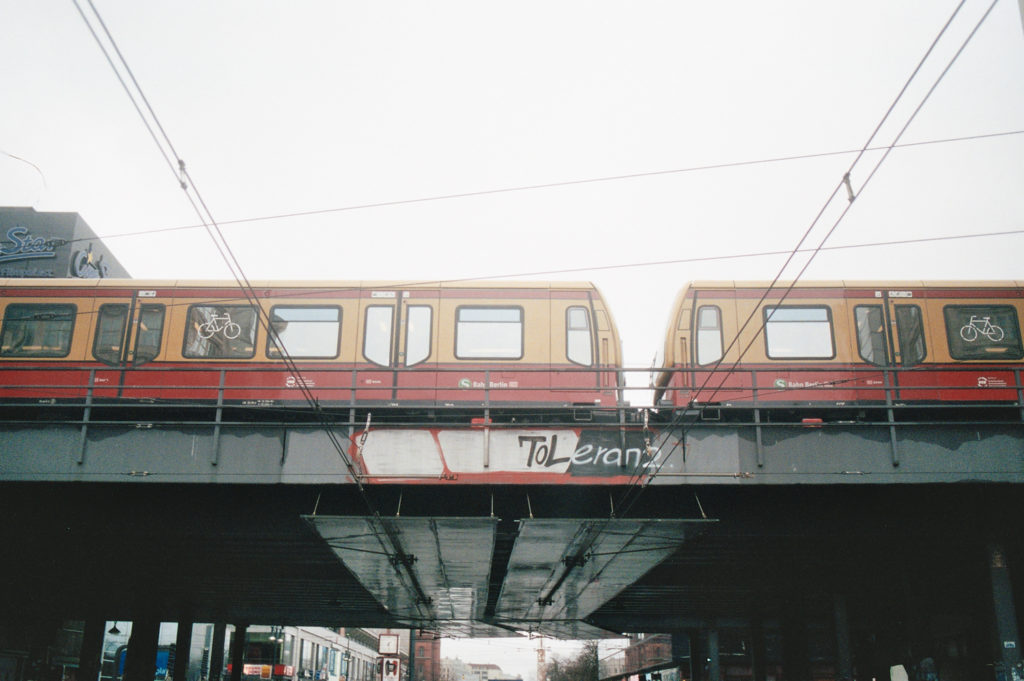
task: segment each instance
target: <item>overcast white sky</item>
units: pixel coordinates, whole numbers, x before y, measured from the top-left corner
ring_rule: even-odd
[[[689,279],[772,279],[783,256],[625,267],[629,265],[791,249],[810,224],[855,157],[849,154],[347,210],[336,209],[493,190],[857,149],[864,144],[957,4],[954,0],[761,1],[602,1],[262,2],[251,0],[93,0],[249,277],[428,280],[595,268],[534,278],[592,279],[604,291],[617,316],[629,366],[646,366],[657,351],[673,294]],[[136,278],[227,278],[228,271],[202,229],[113,238],[128,232],[197,224],[195,214],[70,0],[0,0],[0,205],[80,212]],[[1024,133],[898,149],[890,155],[829,241],[832,246],[1024,230]],[[909,128],[903,143],[1024,131],[1024,34],[1017,1],[1001,0]],[[804,278],[1022,279],[1023,234],[823,253],[812,264]],[[874,144],[888,145],[989,4],[968,0]],[[817,244],[846,204],[845,193],[830,207],[808,243]],[[867,155],[851,174],[857,192],[880,154]],[[310,211],[329,213],[232,224],[228,221]]]
[[[453,658],[457,657],[465,662],[497,664],[506,673],[512,676],[520,675],[525,681],[536,681],[537,651],[541,644],[541,638],[524,638],[519,639],[465,640],[442,639],[442,656]],[[579,654],[582,644],[574,641],[560,641],[546,638],[542,640],[548,663],[556,656],[564,660],[571,660]],[[611,639],[599,641],[599,655],[601,659],[620,654],[628,642],[624,639]]]

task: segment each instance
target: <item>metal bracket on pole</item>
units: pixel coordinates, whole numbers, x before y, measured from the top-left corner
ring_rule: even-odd
[[[843,182],[846,187],[848,195],[848,200],[851,204],[855,200],[856,196],[852,188],[851,180],[849,171],[843,176]]]
[[[752,394],[754,406],[753,415],[754,416],[756,447],[756,463],[759,468],[764,467],[765,463],[765,457],[763,443],[763,436],[761,422],[761,413],[758,405],[759,401],[758,389],[757,372],[753,371],[751,375]]]
[[[892,384],[890,380],[890,372],[887,370],[883,372],[885,393],[886,397],[886,406],[887,418],[889,426],[892,462],[893,467],[899,467],[900,461],[894,415],[892,394],[893,390]]]
[[[211,465],[217,466],[219,462],[219,457],[222,415],[224,390],[226,382],[226,369],[221,369],[220,374],[217,398],[213,439],[213,452],[211,461]]]
[[[95,383],[95,369],[90,369],[89,382],[86,397],[85,406],[83,412],[83,420],[81,430],[80,444],[76,463],[80,465],[84,463],[86,449],[87,447],[87,438],[88,426],[91,414],[91,408],[93,400],[93,394]]]

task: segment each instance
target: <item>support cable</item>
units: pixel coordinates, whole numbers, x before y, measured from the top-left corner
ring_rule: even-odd
[[[967,0],[961,0],[931,44],[864,145],[776,275],[716,363],[708,370],[707,375],[694,394],[700,394],[719,370],[726,356],[737,344],[741,336],[804,244],[828,207],[843,188],[847,186],[851,174],[955,18]],[[905,132],[991,12],[998,0],[993,1],[968,35],[911,114],[883,155],[876,163],[856,194],[850,186],[847,205],[816,247],[812,251],[805,264],[783,293],[779,303],[786,299],[817,254],[821,251],[854,204],[853,197],[859,196],[895,147]],[[657,476],[672,454],[685,443],[686,430],[695,420],[688,423],[677,411],[664,431],[680,428],[680,437],[652,474],[644,470],[637,471],[623,496],[622,506],[626,514],[653,478]],[[712,400],[727,378],[735,372],[740,362],[763,331],[768,320],[764,319],[750,342],[745,346],[739,356],[726,371],[712,393]]]
[[[371,529],[385,550],[390,546],[392,555],[396,557],[395,568],[401,578],[404,570],[418,610],[421,604],[429,606],[429,600],[423,592],[394,530],[384,523],[378,510],[369,497],[361,476],[356,470],[321,409],[318,401],[301,378],[298,368],[279,337],[273,332],[268,314],[259,303],[256,293],[187,170],[185,163],[178,153],[144,94],[130,67],[92,1],[86,1],[134,86],[134,90],[125,82],[102,40],[77,0],[72,0],[161,153],[236,281],[242,294],[253,308],[259,321],[279,351],[286,366],[296,379],[296,385],[320,422],[329,441],[342,460],[372,515]],[[137,97],[141,99],[149,113],[148,118],[139,105]]]
[[[398,206],[409,204],[458,199],[515,192],[523,192],[585,184],[620,181],[661,175],[700,172],[764,164],[813,159],[875,151],[883,151],[889,147],[875,146],[864,149],[839,150],[693,166],[682,168],[555,182],[431,196],[292,212],[219,221],[220,226],[252,223]],[[893,145],[900,149],[939,144],[978,140],[1024,134],[1024,130],[1007,131],[919,141]],[[104,240],[127,237],[142,236],[203,228],[203,224],[155,228],[103,236]],[[578,268],[562,270],[486,276],[477,278],[494,278],[604,269],[612,269],[619,266]],[[685,259],[642,264],[668,264],[693,261]],[[88,241],[92,237],[82,237],[68,242]],[[768,253],[772,255],[788,253],[790,251]]]

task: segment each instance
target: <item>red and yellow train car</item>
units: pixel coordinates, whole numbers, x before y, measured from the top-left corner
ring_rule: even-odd
[[[311,396],[322,406],[463,407],[542,406],[615,410],[620,400],[620,341],[611,315],[598,290],[590,283],[470,282],[419,284],[388,282],[255,282],[249,298],[233,283],[206,281],[67,280],[23,280],[0,280],[0,399],[22,401],[109,399],[261,405],[302,404]],[[293,359],[297,371],[287,367],[286,357]]]
[[[1024,308],[1024,290],[1018,282],[945,282],[883,281],[879,282],[800,282],[795,285],[754,282],[699,282],[688,285],[676,297],[664,346],[664,361],[656,382],[655,402],[677,408],[700,407],[792,407],[891,404],[1020,404],[1020,373],[1024,365],[1020,321]]]

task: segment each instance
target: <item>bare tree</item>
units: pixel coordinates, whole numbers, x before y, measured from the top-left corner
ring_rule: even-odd
[[[598,681],[598,645],[596,641],[585,642],[583,649],[572,659],[565,660],[555,656],[547,666],[547,681]]]

